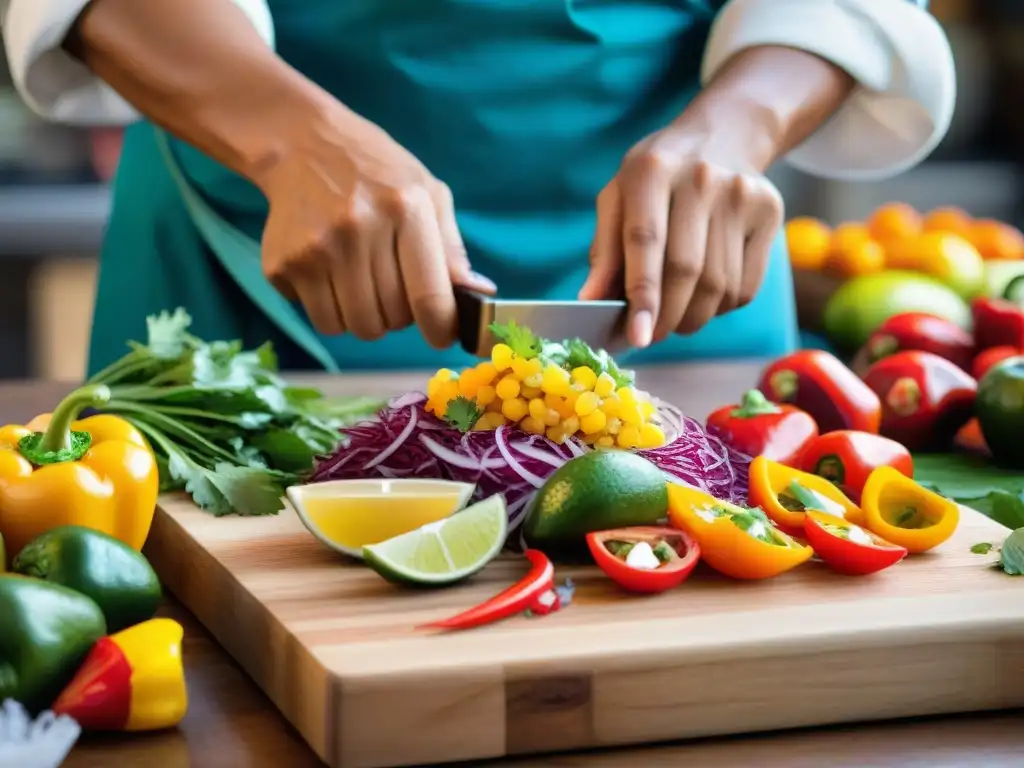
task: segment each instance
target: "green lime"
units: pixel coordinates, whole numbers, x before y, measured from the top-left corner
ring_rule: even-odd
[[[571,549],[582,543],[586,534],[595,531],[654,524],[667,517],[668,499],[666,477],[654,464],[632,452],[611,449],[592,451],[569,461],[553,473],[538,491],[531,503],[524,526],[526,541],[543,548],[554,545]]]
[[[381,576],[392,582],[428,586],[448,585],[473,575],[498,555],[507,537],[508,519],[505,501],[502,495],[496,494],[446,518],[376,544],[364,546],[362,551],[364,561]]]

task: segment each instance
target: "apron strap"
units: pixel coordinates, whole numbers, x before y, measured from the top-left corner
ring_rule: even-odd
[[[175,157],[167,135],[163,130],[155,129],[156,140],[166,165],[179,190],[192,221],[210,250],[247,296],[289,338],[331,373],[340,372],[337,363],[308,323],[304,321],[292,303],[279,293],[265,278],[260,267],[260,244],[223,219],[203,198],[186,177]]]

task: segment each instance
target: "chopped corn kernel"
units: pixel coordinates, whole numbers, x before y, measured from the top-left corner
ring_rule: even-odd
[[[615,392],[615,381],[608,373],[602,372],[597,378],[594,387],[594,392],[599,396],[603,398],[607,398]]]
[[[542,371],[542,388],[546,393],[556,395],[564,395],[568,393],[570,386],[570,374],[563,369],[555,365],[549,365]]]
[[[579,366],[571,370],[571,377],[573,382],[582,386],[587,390],[592,390],[597,382],[597,374],[591,368],[584,366]]]
[[[577,415],[582,417],[590,414],[599,408],[601,402],[599,397],[594,392],[584,392],[578,396],[574,405],[574,410]]]
[[[603,400],[600,407],[607,417],[611,418],[615,418],[620,415],[622,406],[621,402],[617,395],[613,393]]]
[[[528,407],[526,399],[518,398],[504,399],[502,406],[501,413],[512,422],[517,423],[528,415]]]
[[[479,382],[486,384],[491,383],[497,376],[497,369],[493,362],[485,361],[476,365],[474,369]]]
[[[491,360],[497,372],[503,372],[509,369],[512,365],[514,354],[511,348],[503,343],[498,343],[492,349],[491,356]]]
[[[477,391],[475,397],[477,404],[481,407],[485,407],[494,401],[496,397],[496,392],[494,387],[488,384],[480,387]]]
[[[560,428],[567,435],[574,435],[580,428],[580,422],[578,417],[574,416],[570,416],[562,421]]]
[[[623,404],[636,404],[637,400],[635,391],[630,387],[620,387],[617,391],[619,398]]]
[[[638,428],[630,424],[625,424],[620,430],[616,439],[619,447],[628,449],[635,448],[639,445],[640,438]]]
[[[538,397],[530,399],[528,406],[529,415],[534,418],[543,421],[549,409],[544,400]]]
[[[553,409],[548,409],[544,415],[543,420],[546,426],[555,426],[559,424],[563,417],[559,412]]]
[[[532,388],[541,389],[543,382],[543,375],[539,373],[532,373],[522,379],[522,381],[524,386]]]
[[[526,416],[518,424],[519,428],[531,434],[542,435],[545,433],[546,426],[542,421],[532,416]]]
[[[610,436],[601,436],[596,442],[596,446],[603,448],[612,448],[615,444],[615,440]]]
[[[521,390],[521,396],[528,399],[537,398],[541,396],[542,392],[539,387],[526,386],[524,381]]]
[[[505,418],[499,413],[488,412],[482,415],[478,420],[474,426],[474,430],[493,430],[505,424]]]
[[[580,427],[585,434],[590,435],[599,433],[606,427],[606,415],[600,410],[595,410],[580,419]]]
[[[506,375],[500,380],[496,386],[496,396],[502,400],[510,400],[518,397],[520,392],[520,382],[511,375]]]
[[[665,442],[665,436],[660,427],[649,422],[642,425],[639,431],[638,447],[646,449],[654,448],[662,446]]]
[[[545,433],[546,437],[552,441],[558,444],[564,443],[566,438],[566,434],[559,425],[547,429]]]
[[[521,380],[530,375],[530,361],[516,356],[512,361],[511,370],[512,368],[512,374]]]
[[[639,426],[643,421],[639,408],[635,403],[623,403],[621,409],[619,417],[623,422],[629,425]]]

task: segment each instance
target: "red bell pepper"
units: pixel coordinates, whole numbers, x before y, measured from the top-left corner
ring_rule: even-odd
[[[822,434],[839,429],[854,429],[867,432],[878,432],[882,407],[878,398],[857,375],[830,353],[820,350],[802,350],[777,360],[768,366],[762,374],[758,387],[770,400],[780,403],[790,403],[810,414],[817,424]]]
[[[901,561],[908,553],[907,549],[884,540],[863,528],[848,521],[815,511],[808,511],[805,515],[805,534],[807,541],[819,558],[835,571],[848,575],[866,575],[880,571]]]
[[[676,587],[688,577],[700,558],[700,550],[696,542],[688,533],[674,528],[653,526],[649,527],[634,527],[590,533],[586,537],[588,546],[597,565],[613,580],[628,591],[647,593],[658,593]],[[651,567],[641,567],[630,563],[628,559],[640,544],[651,549],[646,554],[651,557],[651,565],[656,561],[661,564]]]
[[[969,375],[948,360],[927,352],[906,351],[882,359],[871,367],[865,377],[865,383],[882,399],[883,411],[880,433],[901,443],[911,451],[941,450],[948,447],[956,433],[971,418],[977,390],[977,382]]]
[[[867,345],[868,363],[872,364],[885,357],[900,351],[926,351],[947,359],[965,370],[969,369],[974,353],[974,340],[971,334],[947,319],[925,313],[909,312],[895,315],[887,319],[869,338]]]
[[[708,429],[737,451],[752,456],[763,455],[777,462],[789,465],[795,465],[806,447],[818,434],[817,424],[809,414],[791,405],[771,403],[760,390],[750,390],[744,395],[740,404],[722,407],[708,416],[706,423]]]
[[[1024,350],[1017,347],[1006,345],[1002,345],[982,350],[974,359],[971,368],[971,373],[976,380],[980,381],[989,370],[997,364],[1009,358],[1024,355]]]
[[[1016,348],[1024,348],[1024,308],[1013,302],[998,298],[977,298],[972,304],[975,345],[979,351],[999,346],[1012,346]]]
[[[873,469],[879,466],[891,466],[907,476],[913,478],[913,460],[909,451],[902,444],[881,435],[850,430],[839,430],[819,437],[812,441],[803,455],[802,470],[823,477],[838,486],[848,498],[857,503],[864,484]]]
[[[181,721],[187,711],[187,692],[181,656],[183,629],[177,622],[166,618],[155,618],[99,640],[94,646],[73,679],[51,707],[55,715],[69,715],[86,730],[148,731],[173,727]]]
[[[419,628],[450,630],[469,629],[498,621],[530,609],[541,594],[553,588],[554,567],[549,558],[540,550],[528,549],[523,553],[532,566],[526,577],[482,604],[447,619],[429,623]]]
[[[954,438],[954,446],[960,449],[987,457],[992,456],[982,432],[977,418],[971,418],[957,433]]]

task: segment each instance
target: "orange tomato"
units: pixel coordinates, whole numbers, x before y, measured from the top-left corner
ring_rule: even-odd
[[[971,216],[961,209],[956,207],[941,207],[930,211],[924,218],[923,227],[926,232],[945,232],[955,234],[970,239],[971,230],[974,222]]]
[[[872,238],[883,243],[895,240],[899,240],[919,234],[922,229],[922,217],[913,207],[905,203],[887,203],[876,210],[868,220],[867,225],[868,231]]]
[[[807,270],[818,270],[823,267],[828,253],[831,237],[831,232],[829,227],[821,221],[808,217],[798,217],[787,222],[785,230],[790,262],[794,269]]]
[[[834,249],[830,251],[826,264],[828,270],[841,276],[848,277],[870,274],[882,271],[886,265],[886,252],[882,245],[872,240],[866,240],[846,248]]]
[[[836,227],[832,234],[829,248],[830,252],[855,248],[872,239],[865,225],[857,222],[846,222]]]
[[[984,263],[978,251],[965,239],[952,233],[934,231],[924,233],[894,245],[886,253],[886,268],[918,271],[931,276],[945,283],[964,296],[974,296],[982,289],[984,282]]]
[[[1024,236],[1019,229],[1011,225],[991,219],[982,219],[974,222],[969,233],[969,239],[974,246],[985,260],[1000,260],[1021,259],[1024,255]]]

